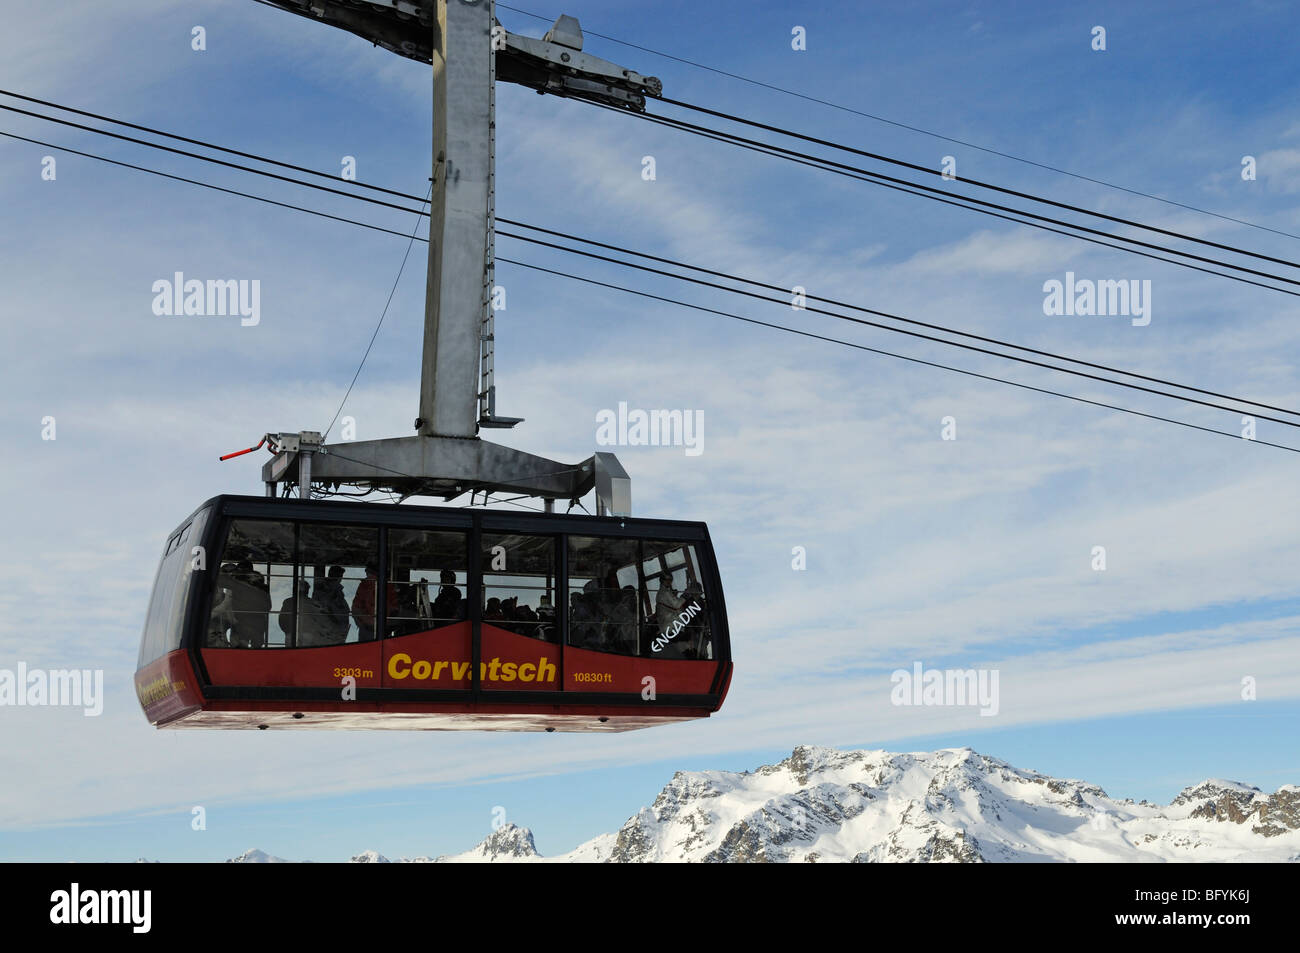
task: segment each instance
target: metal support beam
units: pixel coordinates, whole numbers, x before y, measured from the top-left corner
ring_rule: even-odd
[[[491,36],[494,19],[494,0],[438,0],[433,35],[433,186],[430,211],[430,238],[418,433],[424,436],[473,437],[477,435],[481,337],[489,312],[493,278],[491,237],[494,225],[494,116],[495,57]]]
[[[495,85],[498,79],[550,93],[644,112],[647,98],[663,94],[659,80],[584,53],[581,27],[573,17],[560,17],[542,40],[510,34],[495,22],[495,0],[258,0],[293,13],[338,27],[433,68],[433,169],[418,436],[324,446],[315,433],[275,434],[274,457],[262,469],[269,496],[280,482],[298,486],[301,498],[310,498],[312,483],[393,491],[402,495],[440,495],[449,500],[468,492],[520,492],[543,498],[550,513],[556,498],[574,501],[596,489],[598,512],[619,517],[631,514],[630,479],[613,454],[601,453],[573,466],[479,440],[479,427],[512,427],[520,419],[496,416],[494,374]]]
[[[546,512],[553,512],[555,499],[576,501],[596,490],[598,514],[622,517],[631,515],[630,479],[614,454],[598,453],[581,463],[565,464],[481,440],[411,436],[326,446],[295,440],[296,435],[280,435],[279,450],[263,467],[262,476],[269,490],[279,481],[299,487],[299,497],[306,498],[311,481],[319,485],[348,485],[398,493],[403,496],[441,496],[448,500],[476,491],[526,494],[544,499]]]
[[[305,450],[299,453],[299,498],[305,500],[310,499],[313,476],[312,470],[313,452]]]
[[[313,453],[289,441],[263,467],[264,482],[281,481],[302,488],[307,479],[319,484],[351,485],[395,492],[403,495],[442,496],[449,500],[472,491],[522,493],[543,498],[577,500],[591,492],[596,483],[597,466],[594,457],[577,464],[566,464],[481,440],[414,436],[315,447]],[[622,472],[615,459],[613,466]]]

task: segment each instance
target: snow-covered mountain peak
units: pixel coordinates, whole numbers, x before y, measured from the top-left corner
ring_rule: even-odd
[[[482,842],[472,850],[462,854],[439,857],[436,862],[477,862],[524,861],[540,859],[541,855],[537,852],[531,831],[526,828],[507,822],[496,829]]]
[[[800,746],[779,762],[746,771],[677,771],[655,798],[614,832],[603,834],[558,857],[541,858],[528,829],[505,823],[469,852],[436,858],[438,862],[754,862],[1239,861],[1300,861],[1300,785],[1285,785],[1271,795],[1239,782],[1212,779],[1184,789],[1169,806],[1113,799],[1098,786],[1019,768],[966,747],[907,753]],[[262,851],[248,851],[237,862],[279,862]],[[385,863],[384,856],[370,850],[353,858],[356,862]]]
[[[1022,769],[967,747],[908,753],[799,746],[784,760],[741,773],[718,771],[677,772],[652,803],[628,820],[616,834],[602,836],[555,860],[648,861],[873,861],[968,862],[1046,860],[1223,860],[1256,857],[1266,838],[1273,838],[1275,860],[1300,857],[1300,787],[1283,789],[1267,799],[1268,809],[1251,820],[1190,814],[1201,803],[1190,795],[1239,794],[1256,790],[1226,782],[1210,782],[1185,791],[1184,804],[1165,808],[1111,799],[1099,786]],[[1218,819],[1238,821],[1226,826],[1213,823]]]
[[[1254,833],[1267,838],[1281,837],[1300,830],[1300,787],[1285,784],[1272,794],[1268,794],[1253,786],[1221,779],[1211,779],[1183,790],[1171,803],[1170,812],[1182,817],[1232,823],[1247,827]]]
[[[1171,807],[1189,804],[1198,804],[1207,800],[1216,800],[1226,795],[1236,802],[1248,804],[1258,795],[1263,793],[1259,788],[1231,780],[1213,778],[1183,789],[1171,802]]]
[[[246,851],[234,858],[229,859],[226,863],[288,863],[285,859],[271,855],[259,849],[254,848]]]

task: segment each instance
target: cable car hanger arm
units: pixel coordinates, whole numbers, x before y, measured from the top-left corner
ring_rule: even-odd
[[[645,111],[645,98],[662,96],[661,81],[583,52],[583,34],[577,17],[561,15],[541,40],[510,33],[496,20],[492,29],[492,48],[496,55],[498,80],[520,84],[544,93],[589,100],[641,112]],[[257,0],[262,3],[345,30],[397,54],[427,64],[432,62],[437,15],[436,0]]]
[[[496,51],[497,79],[534,88],[539,92],[584,99],[641,112],[645,112],[645,96],[658,97],[662,95],[662,83],[658,78],[644,76],[634,71],[582,52],[583,35],[577,18],[560,16],[542,40],[511,34],[498,24],[493,28],[493,46]]]

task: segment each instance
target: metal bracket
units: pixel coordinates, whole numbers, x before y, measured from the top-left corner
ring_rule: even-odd
[[[300,498],[309,500],[313,475],[313,457],[326,452],[321,433],[312,430],[295,433],[269,433],[264,437],[275,457],[263,466],[263,477],[267,487],[267,496],[274,496],[274,485],[291,478],[298,484]],[[292,474],[292,466],[297,463],[297,474]]]
[[[614,454],[597,451],[593,456],[597,510],[597,516],[611,515],[617,517],[631,516],[631,479]]]
[[[504,48],[498,54],[498,75],[500,79],[535,88],[540,92],[585,99],[644,112],[646,96],[657,97],[662,95],[662,82],[654,77],[648,77],[605,60],[581,52],[583,37],[577,18],[562,15],[542,40],[504,32]]]

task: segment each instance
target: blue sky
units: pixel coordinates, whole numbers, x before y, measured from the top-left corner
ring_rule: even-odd
[[[1269,787],[1300,780],[1294,728],[1300,700],[1295,474],[1292,455],[808,341],[500,265],[510,305],[497,319],[498,412],[529,419],[501,441],[565,461],[591,454],[598,410],[619,404],[704,410],[705,453],[688,459],[679,448],[619,448],[634,481],[635,512],[709,521],[725,575],[738,672],[726,710],[710,721],[611,738],[455,735],[158,733],[143,723],[129,682],[152,575],[166,533],[199,501],[221,491],[259,491],[254,462],[214,462],[269,430],[322,429],[336,409],[395,277],[405,241],[63,155],[54,183],[40,180],[41,147],[0,138],[0,273],[9,359],[0,387],[6,539],[0,546],[0,666],[103,667],[109,689],[105,715],[0,708],[0,754],[13,780],[0,791],[0,859],[221,859],[255,845],[289,858],[338,859],[371,847],[392,855],[455,852],[481,841],[499,804],[551,854],[619,825],[681,768],[752,768],[804,743],[910,749],[967,745],[1018,765],[1098,783],[1114,796],[1162,800],[1210,775]],[[666,94],[933,166],[951,154],[966,175],[1293,259],[1296,240],[1179,209],[728,79],[597,38],[599,32],[967,141],[1285,231],[1300,234],[1300,141],[1290,6],[1279,4],[969,4],[571,3],[552,9],[520,1],[529,12],[580,16],[590,52],[664,79]],[[498,213],[942,324],[1295,407],[1296,300],[1068,240],[731,149],[585,106],[502,86],[498,91]],[[0,47],[0,86],[333,172],[352,154],[361,180],[423,193],[429,166],[430,71],[355,38],[255,4],[138,0],[122,9],[19,1]],[[680,288],[500,240],[498,253],[921,357],[1235,431],[1234,417],[1002,365],[880,332]],[[424,267],[413,256],[349,407],[360,439],[405,434],[415,413]],[[408,231],[410,219],[4,113],[0,129]],[[999,669],[1001,713],[889,705],[889,672],[914,664]],[[263,323],[153,316],[151,283],[174,274],[261,280]],[[1153,322],[1043,316],[1043,283],[1065,275],[1152,280]],[[547,24],[500,6],[506,28],[538,36]],[[208,807],[209,830],[190,832],[190,806]],[[58,440],[40,441],[43,416],[57,416]],[[1257,157],[1258,180],[1240,179],[1241,156]],[[791,571],[791,547],[808,549],[808,571]],[[939,440],[943,416],[957,417],[958,440]],[[1107,27],[1107,51],[1090,50],[1092,26]],[[1089,568],[1094,545],[1107,547],[1107,572]],[[792,26],[807,28],[807,51],[790,50]],[[189,48],[193,25],[206,27],[207,51]],[[640,178],[643,156],[656,156],[657,181]],[[1240,699],[1244,677],[1258,680],[1258,701]]]

